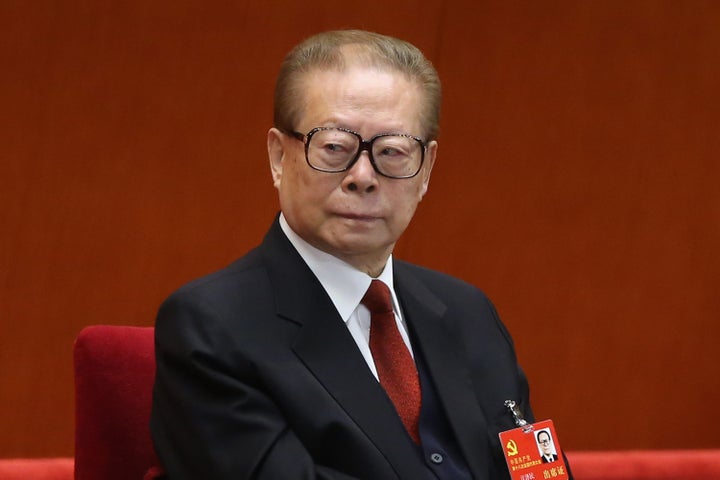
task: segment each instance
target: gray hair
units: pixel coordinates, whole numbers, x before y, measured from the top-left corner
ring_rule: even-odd
[[[289,132],[295,129],[303,110],[301,78],[313,69],[333,69],[342,71],[347,66],[348,60],[375,67],[392,69],[404,74],[419,85],[424,94],[425,100],[421,121],[424,129],[425,141],[435,140],[439,132],[439,123],[441,96],[441,85],[437,72],[431,63],[418,48],[405,41],[376,33],[359,30],[341,30],[321,33],[307,39],[292,49],[284,59],[276,83],[274,99],[274,126],[283,131]]]

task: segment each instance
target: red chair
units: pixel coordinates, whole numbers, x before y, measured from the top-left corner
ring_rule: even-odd
[[[75,406],[76,423],[75,442],[75,480],[124,480],[156,478],[161,472],[152,444],[149,429],[149,420],[155,368],[154,353],[154,329],[150,327],[110,326],[90,326],[81,331],[74,344],[74,364],[76,397]]]
[[[73,480],[73,458],[22,458],[0,459],[0,479],[5,480]]]
[[[567,455],[576,480],[720,480],[720,449],[703,450],[618,450],[575,452],[568,452]]]

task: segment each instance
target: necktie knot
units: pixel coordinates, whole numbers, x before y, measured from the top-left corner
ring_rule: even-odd
[[[371,314],[383,314],[390,313],[393,311],[390,291],[386,284],[379,280],[372,280],[370,286],[361,301],[361,303],[367,307]]]

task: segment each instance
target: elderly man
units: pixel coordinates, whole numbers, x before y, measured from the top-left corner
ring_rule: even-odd
[[[514,427],[503,401],[513,398],[531,420],[527,382],[517,364],[512,342],[490,302],[480,291],[460,280],[394,259],[391,252],[427,190],[437,153],[440,83],[431,63],[410,43],[363,31],[336,31],[314,36],[291,50],[282,66],[275,92],[275,125],[266,135],[270,167],[281,210],[261,245],[223,270],[190,283],[173,294],[160,308],[156,326],[157,370],[151,428],[158,455],[170,480],[303,479],[509,479],[497,432]]]
[[[540,447],[541,453],[541,459],[543,463],[550,463],[554,462],[558,460],[557,454],[554,452],[550,433],[546,430],[540,430],[536,435],[537,442]]]

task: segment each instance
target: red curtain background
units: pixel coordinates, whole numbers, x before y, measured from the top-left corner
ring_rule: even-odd
[[[711,419],[720,395],[720,294],[720,164],[716,153],[720,148],[720,3],[712,1],[530,1],[422,0],[320,2],[159,0],[7,1],[0,5],[0,421],[0,457],[72,455],[73,415],[72,341],[83,326],[97,323],[151,325],[161,300],[182,283],[225,265],[259,242],[278,208],[263,144],[271,121],[272,87],[279,63],[288,49],[307,35],[331,28],[366,28],[405,38],[422,48],[437,66],[445,86],[439,155],[429,193],[396,252],[399,257],[451,273],[479,285],[492,297],[516,341],[518,353],[530,379],[536,414],[553,418],[565,449],[688,448],[720,447]]]

